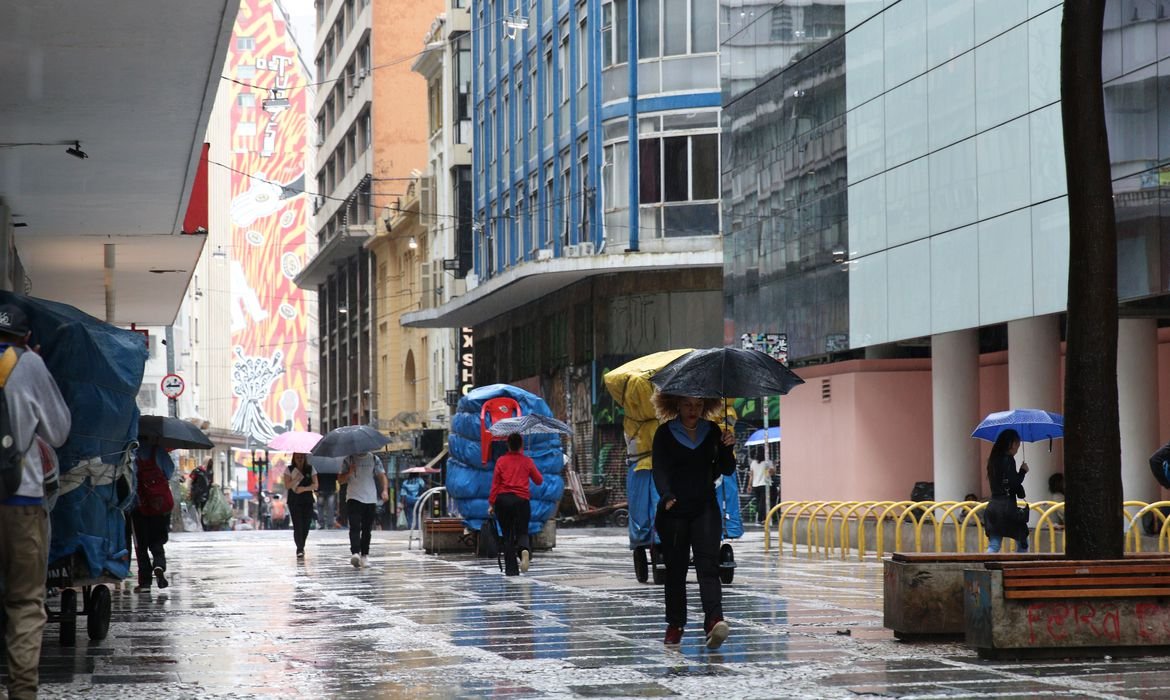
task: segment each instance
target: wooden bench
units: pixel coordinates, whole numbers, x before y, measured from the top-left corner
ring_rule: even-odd
[[[437,553],[441,551],[461,551],[474,550],[478,533],[468,532],[462,518],[440,517],[438,518],[423,518],[422,523],[422,542],[424,551],[428,553]]]
[[[1170,597],[1170,560],[1163,563],[1122,564],[1117,562],[1071,561],[1060,566],[1040,565],[1029,562],[989,562],[986,568],[1003,570],[1003,595],[1005,599],[1021,600],[1134,597]]]

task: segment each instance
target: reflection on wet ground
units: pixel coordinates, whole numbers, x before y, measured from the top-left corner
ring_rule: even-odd
[[[714,653],[702,647],[697,592],[692,585],[692,623],[677,651],[663,648],[662,588],[636,583],[623,530],[561,530],[556,551],[537,554],[529,576],[505,579],[494,562],[460,555],[429,556],[407,550],[404,536],[376,532],[370,568],[356,571],[348,562],[348,542],[343,532],[312,532],[305,562],[296,562],[290,532],[175,534],[168,548],[173,586],[148,594],[116,591],[109,638],[89,643],[82,618],[76,648],[60,647],[55,623],[47,626],[42,665],[42,696],[75,698],[196,697],[480,698],[721,696],[726,698],[831,697],[871,696],[917,698],[1026,697],[1161,698],[1170,696],[1170,675],[1163,660],[1011,662],[982,662],[960,644],[902,644],[881,627],[881,574],[879,565],[764,555],[758,531],[737,542],[735,583],[724,588],[725,613],[734,631],[723,648]]]

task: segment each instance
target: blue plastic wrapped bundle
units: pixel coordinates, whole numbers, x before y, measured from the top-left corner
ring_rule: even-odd
[[[29,320],[33,346],[39,345],[42,357],[71,412],[72,424],[68,439],[57,451],[60,467],[60,495],[51,514],[50,563],[79,552],[89,570],[74,575],[111,575],[122,579],[128,573],[129,555],[126,549],[123,510],[133,492],[132,461],[126,453],[127,445],[137,438],[139,412],[136,403],[148,353],[142,334],[117,328],[68,305],[0,290],[0,303],[10,303],[22,308]]]
[[[462,398],[452,419],[448,445],[450,456],[447,463],[446,487],[469,528],[478,530],[486,518],[495,460],[505,450],[503,442],[493,442],[488,464],[482,462],[481,429],[481,410],[488,400],[505,397],[516,400],[523,415],[534,414],[552,416],[551,410],[543,399],[515,386],[497,384],[474,389]],[[564,456],[559,435],[525,435],[525,452],[534,462],[544,477],[543,483],[531,489],[529,534],[537,534],[543,527],[545,522],[554,515],[564,489],[563,476]]]
[[[735,474],[730,475],[724,475],[716,486],[716,497],[719,504],[723,522],[723,539],[737,539],[742,537],[744,531],[740,508],[739,489]]]
[[[646,546],[657,542],[654,529],[655,515],[660,498],[652,477],[652,471],[648,469],[635,469],[636,461],[630,461],[627,477],[627,487],[629,519],[628,523],[630,550],[641,546]]]

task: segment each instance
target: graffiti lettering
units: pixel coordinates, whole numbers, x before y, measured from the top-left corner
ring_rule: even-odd
[[[1026,611],[1031,645],[1065,641],[1075,636],[1113,642],[1121,641],[1122,612],[1113,603],[1095,604],[1088,602],[1067,603],[1059,602],[1046,602],[1030,604]],[[1152,619],[1161,613],[1170,623],[1170,611],[1163,611],[1156,603],[1139,604],[1137,612],[1140,624],[1143,614]],[[1152,639],[1144,624],[1142,630],[1143,639]],[[1170,638],[1170,626],[1166,626],[1167,637]]]
[[[1156,641],[1164,643],[1170,642],[1170,609],[1157,603],[1146,602],[1136,604],[1136,612],[1139,634],[1143,641]]]

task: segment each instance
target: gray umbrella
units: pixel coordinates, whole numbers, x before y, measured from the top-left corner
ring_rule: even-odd
[[[340,474],[342,470],[343,457],[310,456],[308,459],[310,465],[320,474]]]
[[[504,436],[514,433],[523,435],[546,434],[572,434],[572,428],[567,424],[557,419],[548,416],[530,414],[517,417],[502,419],[490,425],[489,432],[494,436]]]
[[[165,416],[144,415],[139,417],[139,425],[138,434],[140,443],[155,439],[159,445],[165,449],[211,449],[215,446],[206,435],[200,429],[188,422],[175,417]]]
[[[343,457],[377,450],[391,442],[390,438],[384,435],[374,428],[368,425],[343,426],[331,431],[316,445],[311,454],[320,457]]]

